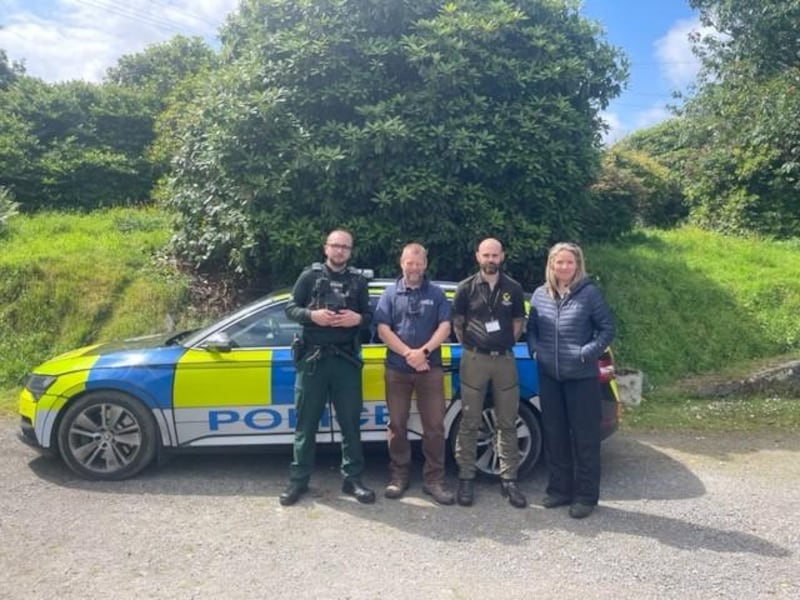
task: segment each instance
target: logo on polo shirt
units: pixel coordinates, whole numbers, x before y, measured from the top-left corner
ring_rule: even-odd
[[[504,306],[510,306],[512,302],[511,301],[511,296],[510,292],[503,292],[501,301]]]

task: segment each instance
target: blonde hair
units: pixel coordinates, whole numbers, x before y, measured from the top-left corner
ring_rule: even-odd
[[[547,293],[552,297],[555,297],[558,283],[553,268],[553,263],[556,255],[562,251],[568,251],[574,255],[576,262],[576,271],[572,279],[569,283],[569,286],[585,277],[586,275],[584,255],[580,247],[576,244],[568,242],[559,242],[553,246],[549,250],[545,272],[545,277]]]

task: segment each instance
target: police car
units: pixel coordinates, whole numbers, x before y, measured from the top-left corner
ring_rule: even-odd
[[[286,291],[271,294],[200,330],[172,335],[146,337],[85,347],[58,356],[35,368],[27,377],[20,397],[21,439],[36,447],[59,455],[70,469],[83,478],[98,480],[122,480],[136,475],[164,451],[206,447],[230,447],[292,443],[296,415],[292,396],[295,374],[289,345],[301,326],[285,317],[284,309],[291,295]],[[540,457],[542,447],[536,367],[523,342],[514,347],[520,382],[520,405],[517,425],[521,475],[530,470]],[[361,423],[363,441],[385,442],[388,413],[385,401],[383,366],[386,349],[372,330],[362,340],[364,408]],[[454,447],[461,411],[458,370],[462,347],[454,340],[442,346],[446,403],[445,430],[450,448]],[[603,436],[608,437],[618,425],[619,401],[610,353],[603,357],[598,366],[603,392]],[[491,476],[498,475],[495,422],[490,396],[485,406],[477,460],[478,472]],[[317,439],[318,443],[338,443],[341,435],[331,406],[322,415]],[[370,280],[370,297],[374,305],[391,280]],[[414,407],[408,423],[411,437],[419,438],[422,425]],[[438,281],[452,300],[456,283]]]

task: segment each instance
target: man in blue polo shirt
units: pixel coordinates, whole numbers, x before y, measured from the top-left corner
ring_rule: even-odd
[[[390,464],[390,480],[384,491],[387,498],[400,498],[409,486],[411,459],[411,450],[407,434],[407,425],[414,392],[423,430],[422,448],[425,459],[423,470],[423,492],[431,496],[439,504],[449,505],[454,503],[454,495],[444,485],[445,439],[443,422],[445,409],[443,373],[440,346],[450,335],[449,305],[441,288],[429,282],[425,275],[427,264],[427,250],[419,244],[413,243],[404,246],[400,261],[402,276],[382,293],[374,316],[378,335],[387,347],[385,375],[386,398],[389,415],[387,435]]]

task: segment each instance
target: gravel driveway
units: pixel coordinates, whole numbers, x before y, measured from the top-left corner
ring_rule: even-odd
[[[179,456],[129,482],[91,483],[76,479],[56,460],[43,458],[16,440],[16,422],[0,422],[0,598],[225,598],[420,599],[625,598],[799,598],[800,590],[800,438],[791,434],[704,435],[672,433],[620,432],[604,444],[601,507],[584,522],[570,519],[565,508],[516,510],[501,499],[496,485],[479,482],[475,507],[436,507],[421,492],[418,478],[403,501],[379,500],[368,507],[340,494],[336,452],[322,454],[310,494],[296,506],[284,509],[276,501],[287,473],[288,449],[261,454]],[[378,489],[384,481],[386,453],[379,447],[367,453],[370,466],[366,481]],[[533,500],[542,496],[545,474],[539,468],[520,485]]]

